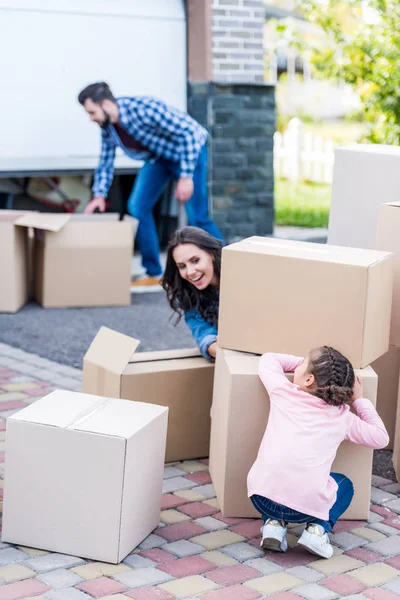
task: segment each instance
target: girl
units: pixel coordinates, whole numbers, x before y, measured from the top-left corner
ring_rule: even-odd
[[[166,292],[170,306],[178,315],[177,323],[184,314],[185,323],[189,326],[202,355],[207,359],[211,361],[215,359],[217,346],[217,335],[222,242],[201,229],[194,227],[186,227],[174,233],[168,245],[166,267],[161,283]]]
[[[344,439],[375,449],[382,449],[388,444],[389,438],[384,425],[371,402],[363,397],[363,388],[360,378],[356,378],[351,364],[340,352],[326,345],[310,352],[305,359],[279,354],[265,354],[260,358],[259,375],[270,397],[270,416],[257,458],[248,475],[248,494],[256,510],[261,513],[263,520],[261,548],[285,552],[287,548],[286,533],[288,523],[305,523],[306,527],[298,543],[312,553],[325,558],[330,558],[334,552],[327,535],[350,504],[354,493],[352,482],[342,474],[329,473],[338,447]],[[285,372],[294,372],[293,384],[286,379]],[[352,403],[357,415],[351,413],[348,403]]]

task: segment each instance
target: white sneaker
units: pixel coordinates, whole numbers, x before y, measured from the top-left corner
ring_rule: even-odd
[[[288,547],[287,541],[286,539],[287,527],[282,524],[282,522],[276,520],[268,519],[264,525],[261,529],[262,535],[262,539],[259,547],[266,549],[281,552],[286,552]]]
[[[332,558],[333,553],[333,549],[330,543],[329,536],[322,527],[316,524],[309,524],[303,532],[298,542],[298,544],[304,547],[311,553],[326,559]]]

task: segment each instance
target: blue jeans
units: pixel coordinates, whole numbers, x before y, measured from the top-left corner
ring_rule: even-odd
[[[330,532],[333,528],[340,516],[346,511],[350,504],[354,495],[354,488],[352,482],[344,475],[337,473],[331,473],[331,477],[335,480],[338,485],[337,496],[336,500],[329,513],[329,517],[327,521],[319,519],[309,515],[298,512],[287,507],[276,503],[269,499],[258,495],[254,495],[250,498],[255,508],[262,516],[264,522],[268,519],[272,519],[282,521],[286,523],[310,523],[317,524],[323,527],[326,532]]]
[[[162,272],[160,261],[160,255],[159,242],[152,210],[171,179],[179,179],[179,164],[159,158],[153,162],[149,161],[144,164],[137,177],[132,192],[128,201],[127,209],[129,214],[139,220],[139,224],[136,239],[138,247],[142,255],[142,264],[149,276],[159,276]],[[224,240],[219,229],[209,216],[208,207],[207,181],[208,159],[208,151],[205,144],[200,152],[193,176],[194,190],[193,195],[185,204],[189,225],[199,227],[218,239]]]

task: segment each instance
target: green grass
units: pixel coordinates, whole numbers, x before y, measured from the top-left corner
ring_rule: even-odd
[[[312,227],[328,227],[331,190],[331,185],[318,184],[309,182],[302,182],[295,184],[283,179],[277,179],[275,183],[275,199],[276,221],[276,225]]]

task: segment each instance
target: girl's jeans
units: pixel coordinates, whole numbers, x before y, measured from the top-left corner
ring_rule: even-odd
[[[330,532],[333,528],[339,518],[348,508],[352,500],[354,493],[354,488],[352,482],[344,475],[337,473],[331,473],[331,477],[335,480],[338,485],[337,496],[336,500],[329,513],[329,517],[327,521],[316,518],[310,515],[304,514],[282,505],[278,504],[267,498],[258,495],[254,495],[250,498],[257,511],[261,513],[264,522],[268,519],[272,519],[289,523],[310,523],[317,524],[323,527],[326,532]]]

